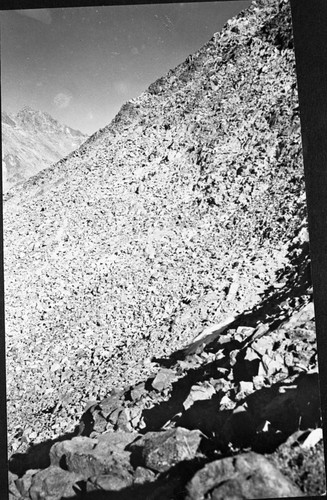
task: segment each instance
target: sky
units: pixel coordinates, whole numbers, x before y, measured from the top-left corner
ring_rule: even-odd
[[[202,47],[229,19],[252,3],[246,0],[238,1],[105,6],[6,11],[0,10],[1,34],[1,110],[15,114],[25,106],[47,112],[61,123],[90,134],[109,124],[124,103],[140,94],[154,81],[185,60],[187,56]]]

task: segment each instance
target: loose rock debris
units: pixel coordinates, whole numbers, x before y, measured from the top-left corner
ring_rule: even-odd
[[[8,388],[11,498],[86,498],[166,499],[205,498],[259,498],[323,494],[325,482],[315,335],[295,68],[289,4],[281,0],[258,1],[230,22],[200,50],[124,106],[110,125],[93,136],[77,152],[9,192],[4,203]]]

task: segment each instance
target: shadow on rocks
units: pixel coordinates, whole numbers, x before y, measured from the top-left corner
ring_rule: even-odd
[[[169,421],[179,417],[185,410],[183,404],[188,396],[192,387],[197,384],[213,379],[217,381],[225,377],[220,369],[225,368],[229,363],[229,353],[234,350],[242,348],[242,344],[234,339],[220,347],[223,352],[223,356],[220,360],[216,360],[194,368],[189,368],[185,375],[172,384],[172,390],[168,401],[163,401],[149,409],[143,410],[142,415],[146,427],[139,431],[143,434],[150,431],[156,431]],[[218,409],[222,394],[213,395],[209,404],[214,403]],[[149,390],[152,389],[151,384],[152,378],[146,382],[149,386]]]
[[[27,470],[32,469],[46,469],[50,464],[50,459],[49,455],[51,447],[56,443],[70,439],[78,435],[78,428],[76,428],[74,432],[64,434],[55,439],[49,440],[30,446],[26,453],[14,453],[9,460],[9,471],[20,476],[24,475]]]
[[[309,290],[312,286],[310,262],[309,251],[309,243],[306,241],[299,243],[296,239],[289,248],[289,264],[284,268],[280,269],[277,275],[276,283],[268,288],[263,295],[261,302],[250,311],[246,311],[235,318],[234,322],[230,324],[228,330],[236,330],[239,326],[256,328],[259,324],[268,325],[270,330],[275,330],[294,314],[305,302],[305,297],[310,294]],[[183,360],[187,354],[191,352],[196,352],[196,348],[192,351],[192,343],[191,345],[174,352],[168,357],[153,359],[160,365],[169,368],[174,366],[178,360]],[[217,352],[220,348],[219,343],[212,340],[206,347],[207,352]],[[203,341],[206,344],[205,338]]]
[[[81,489],[75,496],[66,500],[74,500],[81,499],[90,500],[106,500],[110,497],[110,500],[166,500],[173,497],[176,500],[183,500],[186,494],[185,485],[189,482],[196,472],[202,468],[207,461],[204,459],[197,458],[193,460],[180,462],[171,468],[165,473],[160,474],[154,481],[148,481],[142,484],[134,484],[129,487],[123,488],[119,490],[109,490],[105,491],[101,490],[87,491],[90,488],[92,488],[90,480],[79,485]]]
[[[147,432],[151,429],[158,429],[165,419],[170,419],[173,425],[191,430],[198,429],[208,438],[204,442],[204,452],[209,456],[211,452],[227,455],[232,450],[249,448],[260,453],[271,453],[291,435],[298,430],[320,427],[321,421],[318,373],[311,374],[301,374],[291,381],[277,383],[269,387],[264,387],[249,395],[239,400],[233,409],[220,410],[223,394],[218,393],[209,399],[194,402],[191,407],[185,410],[183,406],[182,395],[188,394],[185,386],[185,391],[175,388],[169,401],[159,404],[155,407],[143,411],[144,420],[147,426],[142,432]]]

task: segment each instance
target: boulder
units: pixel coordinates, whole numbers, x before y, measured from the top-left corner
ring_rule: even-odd
[[[29,493],[31,500],[40,500],[44,499],[49,500],[61,500],[61,499],[74,497],[79,488],[77,483],[82,479],[81,475],[61,469],[60,467],[51,465],[51,466],[37,473],[33,477]]]
[[[198,430],[190,430],[180,427],[160,432],[149,432],[133,444],[134,445],[130,448],[140,456],[140,464],[154,471],[161,472],[165,472],[178,463],[185,460],[192,460],[197,454],[202,437],[202,433]]]
[[[122,468],[121,467],[118,471],[117,466],[114,471],[108,474],[102,474],[91,477],[87,482],[86,488],[88,492],[93,491],[101,490],[102,491],[118,491],[124,488],[129,487],[133,484],[133,476],[127,471]]]
[[[187,500],[200,500],[204,499],[219,500],[227,499],[232,500],[247,498],[252,499],[290,497],[299,497],[304,496],[303,492],[287,478],[263,456],[252,452],[226,458],[209,463],[195,474],[187,486]]]
[[[28,494],[28,492],[32,484],[32,483],[33,478],[38,471],[40,470],[36,469],[29,469],[21,478],[17,478],[15,481],[16,488],[22,497],[29,495]],[[11,491],[10,487],[8,491]]]
[[[50,459],[53,466],[60,466],[82,476],[85,481],[93,476],[116,475],[120,476],[126,471],[131,471],[130,459],[130,452],[126,451],[125,447],[137,437],[137,434],[131,433],[117,432],[113,433],[109,432],[103,434],[96,439],[81,437],[76,437],[69,441],[64,441],[60,443],[56,443],[51,449],[50,454]]]

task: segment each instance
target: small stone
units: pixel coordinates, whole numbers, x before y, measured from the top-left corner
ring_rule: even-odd
[[[261,360],[259,364],[257,376],[263,379],[266,377],[267,377],[268,371],[267,367],[265,365]]]
[[[315,315],[314,305],[313,302],[309,302],[297,312],[293,314],[292,315],[290,319],[283,325],[283,327],[288,329],[293,328],[297,326],[300,326],[313,319],[314,319]]]
[[[146,425],[144,417],[142,416],[140,420],[138,425],[138,429],[145,429],[146,427]]]
[[[246,395],[249,394],[253,393],[254,389],[254,387],[253,382],[249,381],[241,381],[239,384],[239,390]]]
[[[253,344],[253,347],[255,351],[262,355],[266,354],[272,347],[273,345],[273,339],[267,336],[263,336],[255,341]]]
[[[220,410],[229,410],[234,408],[235,406],[235,402],[231,400],[227,394],[225,394],[222,398],[220,402]]]
[[[237,277],[235,277],[229,288],[228,293],[226,299],[228,301],[233,301],[235,298],[238,291],[240,285],[238,280]]]
[[[260,358],[258,354],[255,350],[250,347],[249,346],[246,350],[246,353],[244,359],[250,361],[256,360]]]
[[[248,410],[248,406],[245,402],[244,404],[238,406],[233,410],[233,414],[235,414],[246,413]]]
[[[130,422],[131,417],[130,412],[128,408],[124,408],[119,414],[116,425],[117,429],[117,430],[127,432],[132,432],[133,428]]]
[[[229,359],[230,365],[232,368],[237,362],[237,357],[240,351],[238,349],[234,349],[236,350],[230,351],[229,355]]]
[[[265,433],[270,431],[271,427],[271,422],[270,422],[267,420],[266,420],[262,422],[257,426],[256,431],[258,433]]]
[[[170,387],[171,383],[176,379],[176,374],[173,370],[162,368],[157,374],[153,382],[152,383],[152,387],[159,392],[163,391],[163,389]]]
[[[302,444],[302,448],[309,449],[315,447],[317,443],[323,439],[323,435],[322,428],[317,428],[310,432],[310,433],[306,438]]]
[[[195,401],[211,399],[212,395],[216,393],[215,389],[210,383],[206,382],[202,383],[204,384],[197,384],[192,386],[189,394],[185,401],[183,403],[184,409],[186,410],[192,406]]]
[[[119,391],[119,393],[111,395],[100,402],[99,405],[101,409],[101,414],[106,418],[116,409],[120,407],[121,407],[121,394]]]
[[[155,479],[156,475],[154,472],[146,468],[139,466],[138,466],[135,471],[134,476],[134,483],[137,484],[144,484],[144,483],[153,481]]]
[[[105,418],[98,412],[100,411],[96,411],[92,413],[93,417],[93,431],[100,434],[106,430],[107,422]]]
[[[130,423],[134,429],[139,424],[142,414],[142,409],[136,406],[130,408]]]
[[[284,362],[285,366],[290,368],[294,367],[295,363],[293,353],[291,352],[285,352],[284,357]]]
[[[265,386],[265,380],[264,376],[260,375],[255,375],[257,376],[254,376],[252,380],[253,380],[253,384],[255,389],[258,390]]]
[[[119,416],[121,412],[121,407],[117,407],[119,408],[114,409],[107,418],[110,423],[115,426],[117,423]]]
[[[244,339],[244,337],[246,338],[250,336],[255,330],[255,328],[254,327],[240,326],[236,329],[236,334],[241,335]]]
[[[138,401],[144,395],[145,391],[145,382],[138,384],[133,388],[131,390],[131,399],[134,401]]]

